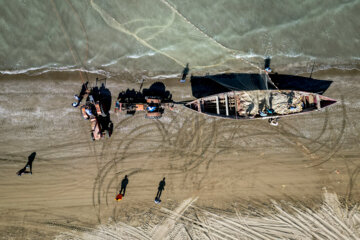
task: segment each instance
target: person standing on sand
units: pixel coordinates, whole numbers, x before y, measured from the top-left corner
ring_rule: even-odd
[[[125,176],[121,183],[121,189],[119,193],[119,194],[123,194],[121,195],[125,196],[125,193],[128,182],[129,182],[128,179],[127,175],[125,175]]]
[[[159,182],[158,191],[155,199],[160,200],[160,199],[162,192],[163,191],[166,184],[165,181],[165,176],[162,181]]]
[[[186,79],[187,74],[188,76],[189,70],[189,63],[187,63],[187,64],[183,71],[182,77],[180,81],[181,83],[185,83]]]
[[[23,174],[31,174],[32,176],[32,162],[34,161],[36,154],[36,152],[32,152],[34,153],[30,154],[28,158],[28,162],[26,163],[25,167],[19,170],[16,174],[19,176],[21,176]],[[30,171],[26,171],[27,168],[30,168]]]
[[[80,95],[75,95],[74,97],[77,101],[78,102],[73,102],[72,106],[75,107],[79,106],[79,105],[83,98],[86,93],[86,92],[88,89],[88,82],[84,83],[83,82],[81,90],[79,94]]]

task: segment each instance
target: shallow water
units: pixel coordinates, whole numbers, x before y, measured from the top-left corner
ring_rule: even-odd
[[[272,68],[289,73],[310,72],[314,61],[315,65],[314,71],[333,67],[350,69],[359,68],[360,58],[360,23],[359,19],[360,1],[333,0],[329,1],[278,1],[200,0],[196,1],[178,0],[73,1],[69,0],[33,1],[10,1],[0,0],[0,7],[0,71],[4,74],[51,71],[52,70],[63,71],[81,69],[106,75],[115,75],[125,72],[134,73],[144,72],[147,76],[168,75],[180,72],[188,62],[193,73],[258,71],[258,67],[263,68],[264,57],[271,56]]]

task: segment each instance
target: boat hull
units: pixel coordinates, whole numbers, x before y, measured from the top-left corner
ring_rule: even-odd
[[[320,110],[337,102],[336,100],[314,93],[300,91],[284,90],[255,90],[253,91],[231,91],[205,97],[186,103],[185,106],[199,113],[214,117],[223,118],[243,120],[250,119],[264,119],[275,118],[298,115]]]

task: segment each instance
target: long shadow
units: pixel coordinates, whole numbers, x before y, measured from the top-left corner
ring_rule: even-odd
[[[170,102],[172,102],[172,94],[168,91],[166,89],[165,85],[161,82],[155,82],[155,83],[151,85],[148,89],[143,89],[143,90],[142,94],[146,97],[149,96],[153,96],[161,98],[163,103]]]
[[[165,85],[161,82],[157,82],[153,84],[149,87],[150,88],[145,89],[144,88],[142,92],[134,89],[128,89],[119,93],[118,98],[117,100],[122,103],[146,103],[146,97],[158,97],[163,100],[161,101],[164,103],[168,102],[172,102],[172,94],[168,91],[166,89]]]
[[[146,102],[145,97],[142,92],[138,91],[137,91],[134,89],[127,89],[127,90],[120,92],[118,96],[118,101],[124,103],[144,103]]]
[[[36,152],[31,153],[28,157],[28,161],[25,166],[25,167],[19,170],[16,174],[19,176],[21,176],[23,174],[32,174],[32,164],[35,158],[36,154]],[[29,171],[27,171],[27,168],[29,168]]]
[[[329,88],[333,81],[325,80],[319,80],[300,76],[277,74],[269,74],[272,81],[276,86],[276,87],[269,83],[267,85],[262,75],[250,73],[231,73],[229,74],[222,74],[202,76],[191,76],[191,81],[192,93],[194,97],[198,98],[229,91],[245,91],[258,90],[275,89],[277,88],[283,90],[293,90],[310,92],[322,94]]]
[[[103,83],[99,89],[99,100],[102,105],[103,109],[106,114],[108,114],[110,110],[112,101],[112,96],[110,90],[108,88],[107,89]]]
[[[103,115],[98,115],[97,118],[101,128],[103,132],[107,131],[109,138],[112,134],[113,130],[113,124],[110,118],[110,112],[112,101],[112,96],[110,91],[106,86],[106,79],[98,79],[97,77],[96,82],[96,86],[92,88],[91,92],[93,96],[95,101],[99,101],[100,106],[105,114]],[[103,81],[100,87],[97,86],[97,83]]]
[[[122,194],[122,196],[125,196],[126,189],[129,181],[128,178],[128,177],[126,174],[125,176],[121,183],[121,188],[119,192],[119,194]]]
[[[145,117],[150,118],[160,118],[163,112],[165,107],[169,107],[169,104],[173,104],[172,95],[168,90],[167,92],[165,85],[161,82],[155,82],[148,88],[141,91],[142,85],[140,87],[139,91],[132,89],[128,89],[119,93],[116,103],[115,108],[115,112],[119,111],[126,111],[127,114],[132,115],[136,113],[136,111],[145,111],[147,112]]]

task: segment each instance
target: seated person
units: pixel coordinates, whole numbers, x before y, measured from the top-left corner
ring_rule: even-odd
[[[262,117],[266,117],[268,115],[262,111],[259,111],[259,115]]]
[[[157,108],[153,102],[151,102],[147,108],[147,111],[150,112],[154,112]]]
[[[271,109],[266,108],[268,109],[265,109],[265,113],[267,113],[269,115],[274,115],[275,113],[275,111],[274,110],[270,108]]]
[[[85,111],[86,113],[89,117],[93,115],[92,112],[90,108],[86,108]]]

